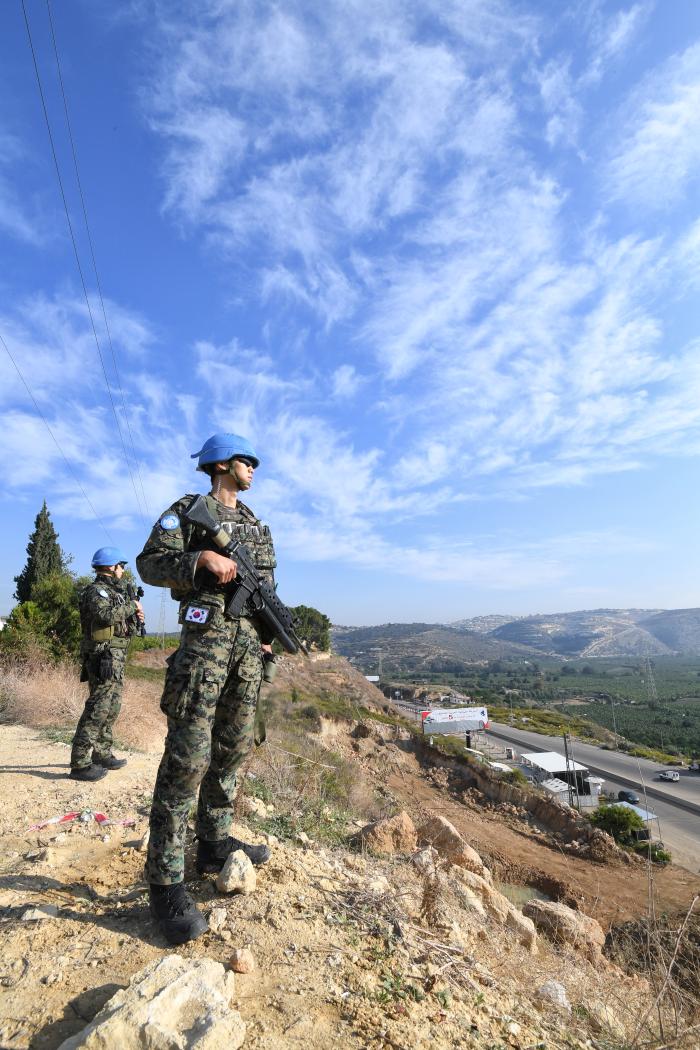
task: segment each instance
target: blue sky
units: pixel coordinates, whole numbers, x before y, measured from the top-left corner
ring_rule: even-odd
[[[519,0],[327,0],[323,4],[228,1],[51,2],[60,59],[112,346],[108,343],[76,186],[45,2],[25,0],[109,390],[103,374],[59,193],[20,4],[2,4],[0,24],[0,331],[71,466],[69,470],[1,346],[3,486],[0,611],[7,611],[34,517],[44,497],[79,572],[107,535],[135,557],[153,520],[178,496],[204,487],[189,458],[211,432],[227,428],[248,435],[263,460],[248,502],[274,530],[283,600],[316,605],[340,623],[454,619],[479,613],[552,611],[605,606],[674,607],[698,605],[698,463],[700,436],[700,6],[681,0]],[[149,621],[159,619],[159,593],[148,590]]]

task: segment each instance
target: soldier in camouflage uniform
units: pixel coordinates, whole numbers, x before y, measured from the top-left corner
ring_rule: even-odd
[[[137,622],[143,622],[144,616],[140,602],[129,599],[120,583],[126,561],[118,547],[104,547],[95,552],[91,564],[96,570],[96,579],[82,591],[79,602],[82,632],[81,650],[82,668],[81,680],[89,682],[89,696],[78,724],[72,745],[70,776],[78,781],[95,781],[101,779],[109,771],[126,765],[126,760],[116,758],[112,753],[112,729],[120,710],[128,639],[137,629]]]
[[[147,869],[152,917],[171,944],[192,940],[207,929],[207,923],[184,888],[184,843],[188,815],[199,791],[196,821],[198,873],[219,872],[230,852],[242,848],[255,865],[269,860],[269,848],[246,844],[229,836],[238,769],[254,743],[257,704],[263,673],[264,652],[271,653],[270,639],[262,636],[256,621],[245,613],[236,619],[225,618],[225,598],[236,573],[236,563],[220,554],[205,531],[181,519],[194,495],[177,500],[158,520],[136,564],[145,583],[168,587],[180,606],[181,639],[178,649],[169,659],[161,707],[167,716],[168,732],[152,803]],[[237,497],[249,488],[259,461],[248,441],[235,434],[218,434],[209,439],[198,454],[198,468],[212,477],[212,489],[206,499],[209,512],[232,535],[242,540],[255,559],[256,567],[274,583],[275,556],[270,532]]]

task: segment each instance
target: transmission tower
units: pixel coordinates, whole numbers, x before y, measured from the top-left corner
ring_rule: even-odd
[[[658,702],[658,695],[654,676],[650,656],[648,652],[646,653],[644,667],[644,673],[647,697],[649,705],[655,707]]]

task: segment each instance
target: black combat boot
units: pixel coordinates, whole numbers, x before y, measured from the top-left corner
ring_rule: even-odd
[[[106,770],[115,770],[124,767],[127,763],[127,759],[120,759],[113,755],[110,755],[104,758],[101,758],[93,756],[93,764],[102,767]]]
[[[255,866],[264,865],[271,857],[269,846],[248,844],[229,835],[226,839],[215,841],[199,839],[197,848],[196,867],[198,874],[217,873],[221,871],[228,856],[235,851],[242,850]]]
[[[206,919],[196,906],[192,898],[185,888],[184,882],[171,885],[150,884],[150,914],[155,924],[170,944],[179,945],[195,939],[208,930],[208,924]]]
[[[80,781],[91,782],[97,781],[106,776],[107,770],[95,764],[70,770],[69,778]]]

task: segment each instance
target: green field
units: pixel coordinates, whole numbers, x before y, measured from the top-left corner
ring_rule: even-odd
[[[665,701],[652,708],[646,705],[615,704],[614,718],[612,704],[594,704],[567,706],[566,711],[613,730],[616,725],[618,734],[629,740],[667,751],[677,750],[692,756],[700,753],[700,699]]]
[[[494,661],[458,675],[427,675],[412,681],[433,688],[453,689],[489,706],[497,720],[496,710],[500,709],[507,721],[512,713],[516,719],[525,715],[537,723],[531,727],[543,731],[565,729],[585,738],[593,738],[600,735],[598,727],[617,732],[618,737],[632,745],[637,744],[671,755],[676,754],[692,757],[700,753],[700,658],[662,657],[651,661],[656,694],[654,699],[642,660],[609,659],[566,661],[546,660],[514,663]]]

